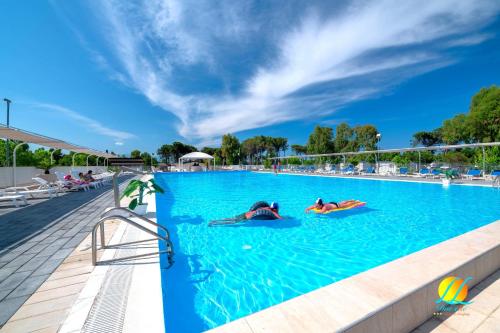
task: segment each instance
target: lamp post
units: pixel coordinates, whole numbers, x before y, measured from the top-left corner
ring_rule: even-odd
[[[9,128],[10,122],[10,105],[12,101],[6,98],[4,98],[4,100],[6,103],[6,114],[7,116],[6,127]],[[7,139],[6,142],[6,166],[8,167],[10,164],[10,155],[9,139]]]
[[[377,175],[379,172],[379,157],[378,153],[379,147],[379,143],[381,139],[381,135],[382,134],[378,133],[376,135],[377,144],[376,149],[377,147],[377,152],[375,156],[376,158],[376,167]]]
[[[152,153],[151,156],[151,172],[153,169],[153,160],[155,153]]]

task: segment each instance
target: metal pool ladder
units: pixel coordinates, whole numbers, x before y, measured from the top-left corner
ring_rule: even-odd
[[[123,260],[132,259],[166,253],[168,258],[169,268],[174,262],[173,258],[174,254],[173,246],[168,229],[152,221],[147,218],[125,208],[119,207],[115,207],[101,215],[101,219],[97,223],[92,230],[92,242],[91,246],[92,250],[92,263],[95,267],[98,264],[97,259],[97,232],[100,231],[100,249],[103,249],[138,243],[146,242],[157,239],[165,243],[166,249],[161,251],[130,256],[111,259],[106,261],[106,263]],[[109,220],[119,220],[132,226],[153,236],[155,238],[143,240],[110,245],[106,246],[105,241],[104,223]],[[123,215],[118,215],[117,212],[125,212],[127,215],[132,216],[163,231],[166,236],[147,228]]]

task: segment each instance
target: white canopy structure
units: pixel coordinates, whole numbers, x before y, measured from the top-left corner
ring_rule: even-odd
[[[193,153],[189,153],[179,158],[179,168],[182,169],[182,167],[181,166],[184,160],[201,160],[212,159],[214,162],[214,169],[215,167],[215,161],[214,157],[208,154],[201,152],[191,152]]]
[[[12,140],[20,141],[13,150],[13,178],[14,186],[16,186],[16,153],[18,148],[25,143],[31,143],[47,147],[54,148],[51,154],[51,164],[53,161],[53,153],[58,149],[62,149],[74,152],[73,157],[72,164],[74,167],[75,161],[76,154],[87,154],[87,167],[88,165],[88,158],[91,156],[96,156],[98,161],[100,157],[104,158],[105,164],[108,158],[115,157],[115,156],[111,154],[80,146],[57,139],[52,138],[12,127],[7,127],[0,124],[0,138]]]

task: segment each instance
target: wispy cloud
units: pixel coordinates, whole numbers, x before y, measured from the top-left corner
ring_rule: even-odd
[[[115,144],[119,145],[123,145],[123,140],[131,139],[136,137],[134,134],[118,130],[112,129],[106,126],[95,120],[85,116],[75,111],[65,107],[56,104],[44,103],[37,102],[35,103],[28,103],[34,107],[40,108],[52,111],[75,120],[86,128],[98,134],[106,136],[116,140]]]
[[[227,132],[235,132],[300,119],[325,116],[350,103],[382,94],[404,80],[457,62],[446,52],[448,48],[478,44],[492,37],[479,30],[493,20],[500,8],[500,3],[494,0],[474,1],[356,1],[324,11],[323,4],[311,2],[309,8],[296,10],[296,19],[287,16],[295,2],[281,3],[282,15],[289,19],[288,24],[282,24],[274,11],[267,8],[256,10],[256,5],[250,1],[220,3],[206,0],[167,1],[153,0],[134,3],[107,0],[97,3],[101,6],[98,26],[107,39],[110,53],[119,61],[123,80],[154,104],[178,116],[180,135],[195,140],[208,140]],[[204,91],[193,83],[200,78],[222,84],[223,88],[213,89],[214,83]],[[270,20],[277,25],[269,26]],[[231,82],[229,90],[225,84]]]

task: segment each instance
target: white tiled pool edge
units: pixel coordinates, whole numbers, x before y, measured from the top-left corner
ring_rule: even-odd
[[[132,281],[128,289],[123,292],[128,294],[123,326],[121,332],[125,333],[146,332],[164,332],[163,298],[162,293],[160,263],[145,265],[135,265],[132,275]],[[109,265],[95,266],[84,288],[73,305],[61,328],[58,333],[74,333],[81,332],[88,317],[93,304],[103,284],[104,279],[108,271]],[[147,210],[149,218],[156,222],[156,203],[154,194],[145,196],[145,200],[148,204]],[[125,235],[129,226],[122,222],[117,231],[113,234],[110,244],[115,244],[120,242]],[[100,260],[108,260],[114,257],[116,250],[111,248],[104,251]],[[155,241],[156,249],[149,249],[152,251],[158,251],[158,243]],[[135,221],[140,223],[140,219]],[[132,266],[135,262],[130,262]]]
[[[473,280],[468,284],[470,288],[500,268],[500,220],[388,263],[308,293],[213,329],[210,333],[233,332],[251,333],[264,332],[330,332],[335,331],[358,332],[407,332],[415,328],[432,316],[435,311],[438,283],[445,277],[451,275],[463,277],[472,276]]]

